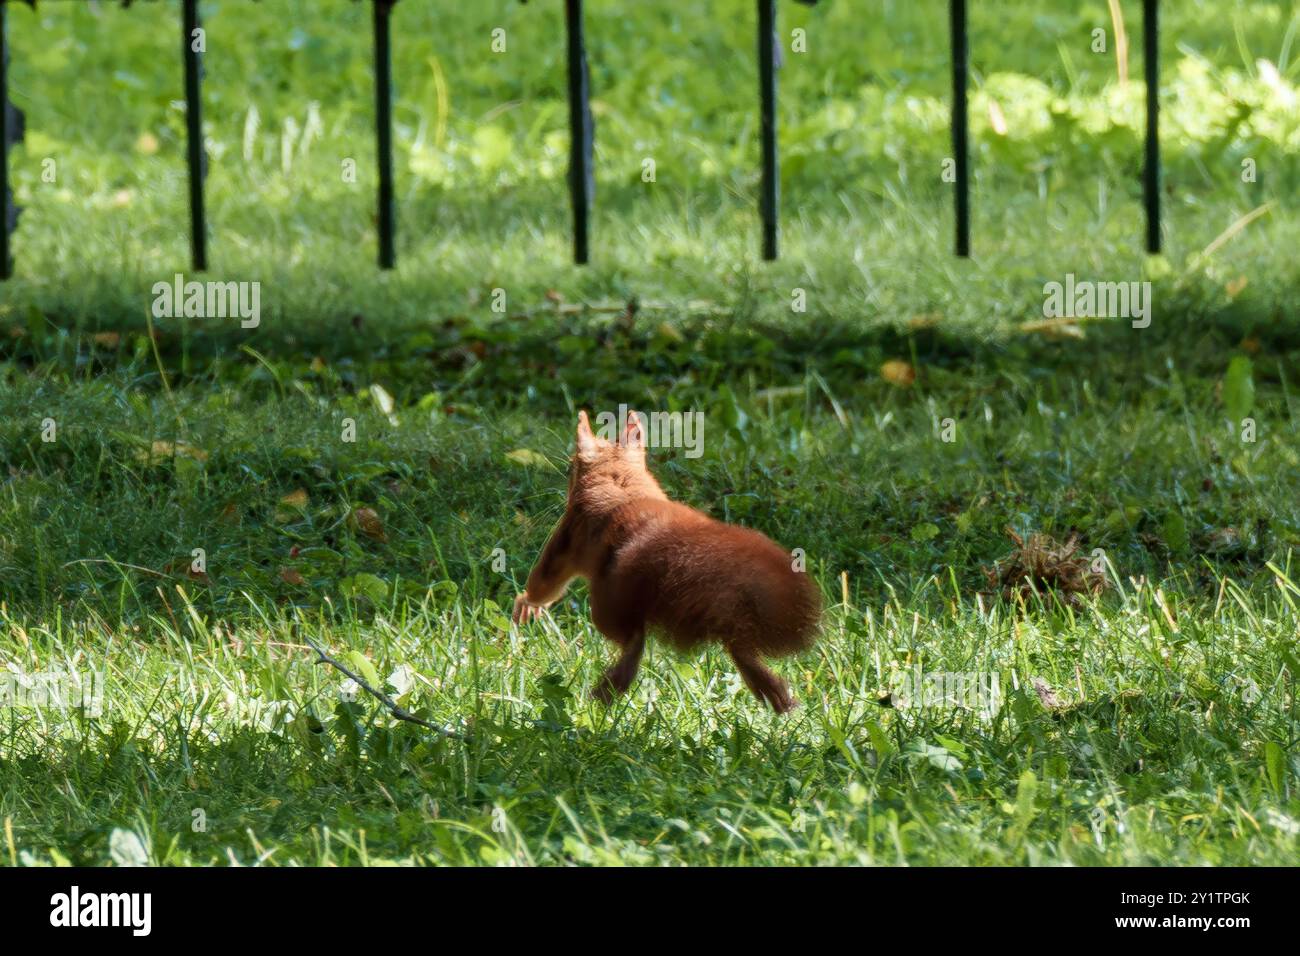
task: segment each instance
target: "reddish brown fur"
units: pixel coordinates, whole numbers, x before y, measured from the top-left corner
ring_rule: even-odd
[[[719,522],[683,504],[670,501],[646,467],[644,441],[638,417],[631,413],[622,441],[614,444],[593,436],[585,411],[579,416],[577,450],[572,460],[567,507],[514,606],[514,621],[530,621],[561,596],[573,577],[588,579],[593,625],[622,649],[619,659],[608,669],[593,695],[606,702],[628,689],[637,672],[647,632],[652,632],[682,651],[711,640],[725,646],[752,693],[780,713],[796,705],[785,682],[762,663],[761,657],[793,654],[812,646],[820,613],[820,592],[807,574],[792,570],[792,556],[759,532]]]

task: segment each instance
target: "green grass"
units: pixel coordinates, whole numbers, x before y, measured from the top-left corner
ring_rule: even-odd
[[[374,270],[367,10],[347,2],[313,21],[303,1],[205,3],[213,278],[262,281],[263,324],[147,318],[153,283],[188,270],[176,19],[170,3],[123,11],[53,3],[10,11],[14,99],[28,113],[28,142],[16,152],[17,276],[0,289],[0,672],[103,671],[104,714],[0,708],[0,861],[102,863],[144,855],[155,863],[530,863],[1291,864],[1300,846],[1297,614],[1300,539],[1296,313],[1300,120],[1283,95],[1297,86],[1296,16],[1286,3],[1165,4],[1168,255],[1141,256],[1141,83],[1118,89],[1114,60],[1087,49],[1106,4],[1010,3],[974,11],[975,259],[950,258],[944,4],[887,4],[868,22],[847,3],[781,7],[784,27],[807,26],[811,47],[782,70],[783,260],[758,262],[752,5],[735,0],[680,10],[590,5],[599,182],[593,266],[569,266],[560,5],[453,10],[408,0],[397,7],[399,269]],[[704,456],[656,450],[650,462],[672,496],[803,550],[828,602],[817,650],[781,665],[804,706],[784,721],[759,710],[722,654],[683,659],[654,644],[629,698],[606,710],[586,697],[609,656],[577,585],[548,622],[512,630],[503,618],[560,510],[576,409],[617,409],[704,411]],[[1020,605],[996,594],[985,573],[1013,549],[1006,529],[1071,537],[1106,565],[1109,589],[1073,608],[1046,591]],[[1063,339],[1020,328],[1042,316],[1044,282],[1080,278],[1153,281],[1153,325],[1088,321]],[[993,714],[886,700],[915,672],[996,675],[1003,695]],[[341,674],[315,663],[308,639],[391,682],[404,707],[468,736],[451,741],[392,719],[367,696],[341,700]],[[916,369],[910,388],[888,383],[879,370],[892,359]],[[374,508],[382,541],[348,517]],[[1205,254],[1223,232],[1261,206],[1268,210]],[[1007,135],[990,130],[990,97],[1007,117]],[[492,27],[508,29],[508,53],[489,52]],[[644,156],[657,158],[658,183],[639,181]],[[340,181],[344,157],[358,159],[359,183]],[[1136,78],[1140,24],[1127,9]],[[56,159],[58,182],[41,181],[41,159]]]
[[[40,716],[9,722],[4,800],[23,860],[105,861],[110,827],[134,831],[158,863],[290,862],[927,863],[1289,864],[1295,860],[1296,810],[1285,781],[1295,769],[1267,749],[1294,743],[1292,627],[1278,621],[1295,613],[1281,595],[1249,597],[1229,585],[1221,605],[1169,599],[1180,630],[1170,629],[1149,588],[1130,590],[1099,613],[1024,619],[962,600],[947,613],[915,618],[913,593],[874,608],[832,608],[822,650],[790,672],[805,707],[786,722],[757,712],[719,654],[684,664],[654,650],[631,698],[610,712],[579,698],[599,672],[600,642],[582,615],[566,610],[547,626],[509,637],[486,601],[412,607],[360,619],[347,608],[289,617],[266,607],[232,635],[173,593],[172,612],[107,636],[95,625],[14,630],[26,639],[16,657],[29,668],[59,659],[73,647],[109,662],[108,718],[74,726]],[[376,718],[368,702],[336,703],[337,680],[298,648],[304,638],[367,650],[382,673],[403,665],[418,674],[413,699],[430,718],[464,723],[472,743],[441,742],[419,729]],[[1020,683],[991,722],[966,714],[882,709],[875,701],[893,669],[921,666],[998,672]],[[1026,687],[1028,675],[1042,675],[1079,707],[1053,718]],[[206,832],[192,832],[195,811],[203,811]]]

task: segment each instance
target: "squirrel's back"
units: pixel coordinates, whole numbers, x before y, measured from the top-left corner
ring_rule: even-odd
[[[671,644],[683,649],[711,640],[735,649],[753,649],[768,657],[805,651],[814,642],[821,609],[821,593],[808,574],[795,570],[793,556],[758,531],[719,522],[685,505],[671,501],[646,499],[629,502],[611,516],[604,535],[608,551],[591,584],[615,615],[639,618]]]

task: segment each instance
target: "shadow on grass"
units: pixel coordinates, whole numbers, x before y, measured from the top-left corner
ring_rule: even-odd
[[[1178,295],[1162,300],[1157,322],[1138,330],[1125,318],[1080,323],[1084,339],[1028,329],[868,322],[856,315],[816,313],[778,322],[741,304],[673,318],[667,333],[660,315],[638,311],[637,299],[562,312],[549,303],[484,324],[462,312],[432,317],[417,325],[370,321],[361,313],[320,317],[320,321],[269,322],[253,333],[204,325],[181,328],[172,319],[157,322],[154,337],[172,388],[192,382],[213,388],[213,378],[270,363],[292,377],[314,361],[338,368],[344,391],[379,377],[401,399],[403,389],[426,390],[431,383],[472,376],[485,406],[492,407],[492,396],[512,401],[515,387],[532,386],[553,398],[562,392],[579,392],[617,376],[699,374],[714,382],[739,381],[755,373],[775,384],[812,369],[831,382],[874,376],[885,359],[910,358],[924,368],[979,368],[1017,372],[1049,371],[1083,375],[1113,362],[1120,369],[1157,368],[1170,360],[1185,374],[1219,374],[1233,351],[1249,338],[1253,350],[1291,365],[1300,342],[1300,315],[1259,303],[1209,309]],[[40,319],[0,340],[0,360],[49,374],[109,373],[135,365],[146,365],[136,388],[161,389],[140,321],[133,339],[130,324],[106,343],[89,333],[69,336]]]

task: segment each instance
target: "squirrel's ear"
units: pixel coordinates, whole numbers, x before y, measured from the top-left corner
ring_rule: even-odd
[[[629,410],[627,414],[627,420],[621,443],[627,448],[634,450],[645,450],[645,432],[640,414],[634,411]]]
[[[581,455],[594,455],[597,450],[597,442],[592,430],[585,410],[579,410],[577,433],[577,452]]]

